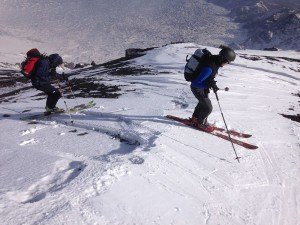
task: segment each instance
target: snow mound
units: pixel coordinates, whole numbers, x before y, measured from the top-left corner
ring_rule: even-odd
[[[60,190],[74,179],[81,173],[85,166],[83,162],[78,161],[74,161],[60,160],[55,163],[52,173],[44,177],[37,182],[31,185],[26,191],[22,191],[8,192],[7,194],[8,198],[14,201],[22,203],[31,203],[39,201],[46,197],[47,193],[51,193]]]

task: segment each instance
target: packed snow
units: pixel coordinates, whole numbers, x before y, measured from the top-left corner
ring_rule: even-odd
[[[76,98],[79,104],[94,100],[96,106],[71,116],[74,123],[70,124],[70,117],[66,114],[55,115],[49,118],[30,122],[21,121],[20,117],[42,112],[44,108],[45,99],[33,100],[30,96],[39,92],[33,89],[17,94],[15,98],[16,102],[10,101],[0,103],[0,124],[2,132],[0,138],[0,224],[10,225],[27,224],[100,224],[136,224],[243,225],[248,224],[295,225],[300,223],[300,198],[300,127],[298,123],[279,114],[297,114],[299,110],[299,53],[290,51],[270,52],[244,50],[239,52],[236,61],[220,69],[217,79],[219,88],[229,87],[229,92],[219,91],[220,104],[229,128],[252,134],[252,137],[242,140],[258,146],[257,150],[251,150],[235,145],[241,163],[237,162],[230,142],[185,126],[164,117],[169,114],[186,118],[190,117],[197,102],[183,76],[186,54],[192,54],[200,46],[195,44],[174,44],[151,50],[144,56],[131,60],[131,64],[148,68],[155,72],[149,75],[115,76],[103,75],[103,83],[122,86],[121,96],[115,99],[92,99]],[[219,108],[213,92],[209,95],[215,108],[208,121],[224,128]],[[75,76],[97,76],[97,70],[91,69]],[[71,107],[77,104],[74,99],[67,99],[67,104]],[[214,53],[218,53],[219,49],[206,47]],[[65,108],[62,98],[57,106]]]

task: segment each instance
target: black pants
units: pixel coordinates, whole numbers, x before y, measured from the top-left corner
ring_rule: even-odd
[[[192,87],[191,88],[191,89],[194,95],[198,100],[199,101],[194,111],[193,116],[195,116],[201,124],[205,124],[208,116],[209,116],[212,111],[212,105],[210,100],[208,97],[208,91],[209,90]]]
[[[35,88],[42,91],[48,95],[46,103],[46,107],[53,109],[56,105],[59,99],[60,97],[61,99],[61,94],[59,90],[51,85],[52,84],[45,84],[41,85],[34,85]]]

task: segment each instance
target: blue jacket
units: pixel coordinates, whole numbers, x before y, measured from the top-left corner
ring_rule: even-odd
[[[54,63],[51,57],[49,61],[47,58],[43,58],[38,61],[36,66],[34,70],[34,74],[32,76],[31,81],[34,87],[35,86],[40,86],[48,84],[50,84],[51,79],[54,78],[63,79],[62,75],[57,73],[56,72],[56,66],[57,66],[62,62],[58,62],[54,61]]]
[[[210,67],[206,66],[202,68],[198,76],[192,81],[191,85],[192,87],[205,89],[209,88],[209,87],[206,82],[211,79],[213,79],[212,74],[213,76],[213,69]]]
[[[207,89],[210,88],[214,80],[215,76],[216,76],[221,65],[220,58],[218,55],[213,55],[208,58],[208,59],[204,61],[202,65],[199,73],[197,77],[193,80],[192,81],[191,86],[195,88]]]

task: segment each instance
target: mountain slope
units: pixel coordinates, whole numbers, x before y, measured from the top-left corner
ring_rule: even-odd
[[[247,29],[247,40],[240,44],[247,48],[256,49],[260,49],[276,47],[281,49],[300,50],[299,42],[300,36],[300,3],[293,1],[268,0],[262,1],[249,0],[247,1],[228,1],[210,0],[210,2],[226,7],[231,11],[230,15],[236,22],[241,23],[243,28]]]
[[[3,131],[0,137],[0,223],[9,225],[28,224],[196,224],[224,224],[237,225],[244,224],[297,225],[299,217],[299,182],[300,164],[299,146],[300,124],[279,114],[294,114],[299,111],[299,52],[287,52],[239,51],[235,62],[221,69],[217,80],[220,87],[230,87],[229,92],[219,92],[220,102],[229,127],[253,134],[246,142],[258,145],[259,149],[252,151],[235,146],[242,163],[236,162],[230,143],[213,136],[181,125],[164,117],[169,114],[185,117],[190,117],[196,104],[188,83],[184,80],[182,72],[186,55],[194,52],[198,45],[192,44],[176,44],[148,51],[146,55],[132,60],[118,61],[106,66],[70,71],[71,79],[74,83],[79,80],[83,83],[84,78],[91,81],[91,89],[85,88],[86,96],[79,90],[74,91],[78,98],[66,100],[69,106],[93,100],[98,104],[94,108],[71,116],[75,124],[70,124],[68,115],[57,115],[49,119],[28,123],[19,120],[20,116],[41,112],[46,98],[37,91],[29,89],[1,99],[0,110],[0,125]],[[92,98],[96,84],[112,87],[116,86],[120,89],[109,90],[119,94],[118,98]],[[216,99],[211,95],[214,110],[208,121],[223,126]],[[121,71],[138,71],[124,77]],[[219,49],[208,47],[214,54]],[[64,106],[61,99],[58,106]]]
[[[159,46],[173,42],[183,41],[188,42],[199,42],[209,45],[218,45],[224,43],[230,43],[234,39],[239,39],[241,34],[237,24],[231,22],[227,15],[228,11],[218,6],[207,3],[203,0],[173,1],[168,0],[156,1],[125,1],[117,0],[111,2],[94,0],[90,1],[79,0],[58,2],[54,1],[13,0],[9,1],[2,1],[0,9],[0,55],[11,62],[18,62],[21,58],[20,53],[24,53],[33,46],[50,53],[57,52],[61,53],[66,61],[88,61],[104,62],[122,55],[127,48],[140,48],[152,46]]]

